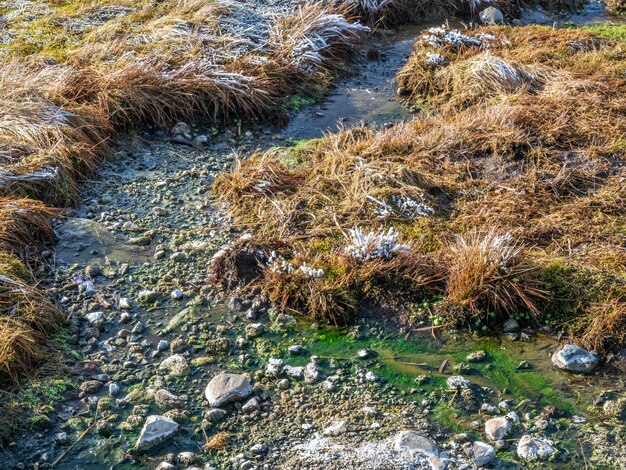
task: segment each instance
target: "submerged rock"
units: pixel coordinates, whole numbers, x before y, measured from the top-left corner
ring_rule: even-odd
[[[177,432],[179,425],[174,421],[164,416],[150,415],[146,420],[136,444],[136,448],[144,451],[152,448],[164,442],[170,438]]]
[[[212,379],[207,386],[205,392],[205,396],[209,403],[213,407],[220,407],[224,405],[242,400],[252,394],[253,388],[247,376],[243,374],[239,374],[221,373]]]
[[[552,361],[555,366],[560,369],[576,373],[587,373],[594,370],[598,363],[598,359],[596,355],[578,346],[572,344],[568,344],[554,353],[552,357]]]
[[[524,435],[520,440],[517,447],[517,455],[527,461],[547,460],[557,451],[548,440],[533,437],[529,435]]]

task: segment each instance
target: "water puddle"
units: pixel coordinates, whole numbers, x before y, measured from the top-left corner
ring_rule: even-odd
[[[57,229],[56,233],[58,240],[56,247],[56,260],[63,264],[72,264],[76,263],[85,264],[100,263],[104,264],[117,263],[139,264],[149,260],[153,251],[146,247],[130,245],[99,223],[91,219],[77,218],[70,217]]]

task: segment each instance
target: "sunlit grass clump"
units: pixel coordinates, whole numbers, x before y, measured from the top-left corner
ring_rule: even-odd
[[[414,120],[381,130],[358,127],[299,147],[295,166],[289,150],[273,150],[239,163],[235,170],[217,180],[215,188],[238,221],[249,225],[249,235],[227,250],[230,267],[218,258],[212,267],[217,281],[235,285],[237,260],[243,252],[259,266],[256,277],[245,279],[245,286],[262,284],[279,305],[334,322],[352,320],[375,304],[402,312],[412,303],[435,297],[436,305],[421,314],[423,319],[454,325],[494,325],[512,315],[528,318],[531,324],[551,323],[568,328],[588,347],[601,351],[624,346],[618,331],[624,306],[626,194],[624,165],[626,125],[626,45],[583,30],[530,27],[518,28],[500,27],[461,32],[442,27],[429,30],[417,41],[414,52],[397,79],[422,111]],[[585,285],[582,273],[597,280],[593,285]],[[554,263],[568,267],[554,272]],[[601,329],[607,338],[597,337]]]

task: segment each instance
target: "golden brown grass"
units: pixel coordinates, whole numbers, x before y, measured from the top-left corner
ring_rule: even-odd
[[[543,310],[556,299],[553,281],[570,287],[578,272],[593,272],[618,291],[625,278],[624,228],[626,224],[626,193],[624,165],[626,125],[626,45],[599,38],[590,32],[539,27],[512,28],[498,27],[468,32],[472,37],[490,33],[489,47],[446,45],[435,47],[421,40],[398,79],[412,93],[411,100],[426,110],[411,121],[380,130],[359,127],[330,136],[298,149],[296,166],[289,149],[272,150],[239,163],[233,172],[219,178],[214,187],[238,221],[250,224],[257,251],[269,256],[272,250],[294,269],[264,268],[260,280],[280,305],[336,321],[333,311],[354,312],[363,301],[381,300],[382,286],[392,286],[387,296],[413,300],[439,293],[445,295],[440,307],[451,323],[490,319],[523,312],[531,313],[536,322],[547,321]],[[407,244],[412,257],[423,259],[420,270],[400,262],[406,255],[398,252],[389,259],[376,259],[377,269],[367,269],[372,260],[346,262],[346,248],[350,243],[349,230],[359,226],[376,232],[381,225],[399,230],[398,244]],[[551,280],[545,269],[554,259],[572,268],[559,274],[566,279]],[[611,304],[611,296],[593,294],[579,303],[587,307],[590,301]],[[309,277],[301,266],[323,269],[324,276]],[[444,57],[438,65],[429,60],[426,52]],[[583,288],[577,296],[590,294]]]

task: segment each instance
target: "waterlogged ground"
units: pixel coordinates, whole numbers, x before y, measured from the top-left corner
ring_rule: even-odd
[[[553,336],[529,330],[497,339],[464,333],[446,334],[436,331],[406,333],[379,318],[345,329],[318,326],[303,318],[279,315],[265,302],[262,293],[243,299],[223,299],[208,283],[207,268],[214,253],[230,239],[245,233],[245,227],[233,227],[215,204],[209,191],[214,178],[255,149],[290,144],[295,140],[318,137],[342,118],[347,125],[364,120],[377,124],[408,118],[409,113],[394,100],[395,86],[391,81],[421,27],[407,27],[391,40],[380,39],[370,44],[382,54],[366,66],[322,104],[308,107],[284,130],[266,127],[191,130],[192,138],[205,134],[209,143],[199,148],[171,143],[169,134],[147,133],[121,138],[113,159],[101,168],[98,179],[85,184],[80,206],[56,226],[59,242],[52,257],[51,291],[72,323],[68,334],[58,339],[76,359],[71,373],[46,381],[15,399],[47,402],[35,417],[0,454],[0,468],[155,468],[164,461],[186,468],[211,464],[218,468],[437,468],[433,462],[398,455],[392,441],[399,431],[413,429],[436,442],[441,462],[451,468],[476,468],[462,447],[477,440],[486,441],[484,421],[514,411],[519,418],[512,435],[498,444],[495,468],[528,468],[515,454],[516,443],[524,433],[549,439],[559,453],[541,468],[619,468],[626,463],[624,426],[603,409],[606,401],[616,401],[625,394],[623,375],[610,366],[591,376],[575,376],[554,370],[549,358],[559,344]],[[220,371],[248,373],[254,380],[259,407],[248,413],[238,404],[225,408],[226,414],[218,423],[203,395],[206,383]],[[175,436],[146,454],[133,450],[146,415],[168,415],[181,426]],[[315,363],[320,376],[311,383],[266,369],[278,359],[293,367]],[[164,359],[180,354],[188,371],[178,376],[160,366]],[[447,379],[460,374],[472,383],[467,390],[451,390]],[[168,404],[155,398],[157,390],[166,390],[175,396]],[[195,462],[183,464],[176,456],[183,451],[195,453]],[[481,350],[487,354],[480,362],[469,362],[466,356]],[[213,440],[218,433],[226,433],[220,446]]]

